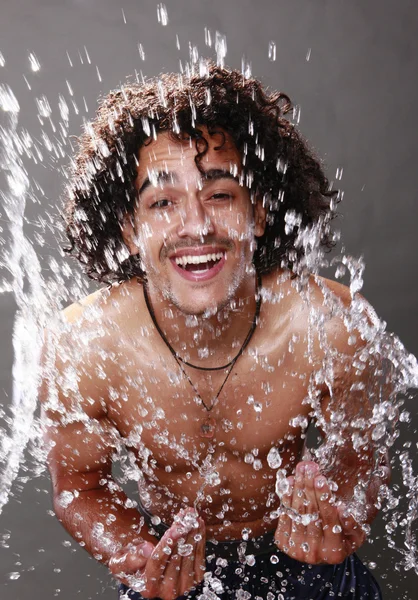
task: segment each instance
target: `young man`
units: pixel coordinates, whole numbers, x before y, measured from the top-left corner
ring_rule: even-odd
[[[335,197],[320,166],[300,136],[284,116],[291,104],[284,94],[268,94],[256,80],[204,63],[199,76],[164,76],[157,81],[125,87],[104,99],[94,120],[82,136],[69,191],[66,214],[71,249],[95,280],[115,283],[64,310],[62,329],[46,334],[45,375],[41,388],[56,514],[66,529],[96,558],[106,564],[120,584],[120,597],[173,599],[180,596],[284,598],[381,598],[377,583],[354,553],[363,543],[376,510],[377,492],[387,475],[382,452],[372,444],[370,417],[378,389],[375,359],[366,346],[371,311],[365,301],[357,298],[355,320],[351,312],[352,298],[346,286],[309,274],[309,259],[333,242],[329,226]],[[127,477],[139,481],[139,504],[129,500],[111,476],[114,460],[122,460]],[[314,417],[326,440],[313,461],[303,452],[306,427]]]

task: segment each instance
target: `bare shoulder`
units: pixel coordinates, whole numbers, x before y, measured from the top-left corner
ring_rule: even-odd
[[[102,373],[110,373],[114,368],[111,364],[111,356],[110,329],[107,323],[110,319],[111,305],[110,300],[115,290],[103,288],[66,307],[47,327],[44,333],[44,345],[42,355],[42,382],[39,392],[39,397],[44,409],[50,417],[61,419],[62,415],[73,418],[78,414],[84,414],[93,418],[99,418],[106,413],[108,388]]]
[[[325,333],[331,344],[340,352],[352,355],[358,349],[364,346],[365,340],[379,325],[379,320],[373,308],[367,300],[358,292],[352,295],[350,288],[339,282],[316,275],[311,275],[307,281],[302,282],[289,271],[285,270],[278,270],[263,277],[263,286],[262,290],[266,313],[269,324],[269,331],[276,335],[279,327],[281,332],[286,331],[288,335],[296,335],[305,341],[315,330],[318,338],[321,333]]]
[[[316,275],[312,277],[309,283],[311,288],[315,306],[317,311],[324,316],[325,330],[340,351],[346,354],[351,355],[362,350],[378,330],[381,323],[374,309],[364,296],[358,292],[352,293],[349,287],[339,282]]]
[[[115,292],[118,286],[113,286],[109,288],[102,288],[71,304],[61,311],[61,315],[64,322],[69,326],[73,325],[75,326],[79,325],[87,320],[94,321],[94,315],[100,316],[104,314],[110,298]]]

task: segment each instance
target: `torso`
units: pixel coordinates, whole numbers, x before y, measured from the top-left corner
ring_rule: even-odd
[[[239,538],[245,526],[256,536],[274,528],[268,514],[278,506],[278,498],[274,493],[276,472],[267,465],[267,456],[273,445],[279,449],[284,467],[289,473],[300,457],[304,442],[300,426],[291,426],[292,419],[301,415],[309,419],[310,405],[305,403],[312,374],[322,359],[316,336],[308,341],[308,309],[290,279],[277,286],[276,277],[264,276],[262,289],[275,297],[277,301],[263,300],[259,324],[248,347],[236,363],[218,400],[210,412],[195,398],[196,394],[154,328],[144,302],[142,286],[134,280],[95,295],[93,305],[100,305],[100,325],[106,334],[99,338],[102,354],[100,378],[105,381],[108,391],[105,417],[111,421],[134,456],[141,473],[139,481],[140,496],[150,511],[169,524],[180,507],[195,505],[207,524],[209,537],[220,539]],[[188,373],[208,407],[227,371],[205,373],[187,368]],[[213,438],[202,438],[200,425],[209,416],[215,420],[216,430]],[[312,301],[320,305],[323,296],[314,280],[310,284]],[[71,322],[77,309],[74,305],[64,312]],[[94,319],[87,326],[95,327]]]

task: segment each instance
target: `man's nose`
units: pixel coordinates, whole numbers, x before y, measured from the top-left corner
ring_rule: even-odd
[[[198,239],[214,233],[214,226],[211,216],[209,212],[198,198],[189,196],[185,202],[182,210],[180,214],[181,221],[178,230],[178,235],[184,237],[189,237]]]

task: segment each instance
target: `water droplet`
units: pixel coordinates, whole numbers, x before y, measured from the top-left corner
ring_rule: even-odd
[[[39,71],[41,67],[40,63],[38,59],[34,53],[30,53],[28,58],[29,58],[30,67],[33,72],[37,72]]]
[[[332,532],[336,534],[341,533],[342,529],[342,527],[341,526],[336,524],[336,525],[333,526],[332,531]]]
[[[59,495],[58,502],[58,503],[61,507],[66,508],[73,502],[74,498],[75,497],[73,493],[69,491],[64,491]]]
[[[143,60],[144,61],[146,57],[145,54],[143,47],[141,43],[138,44],[138,49],[141,60]]]
[[[311,52],[311,48],[309,48],[306,55],[306,61],[309,61],[310,60]]]
[[[13,572],[9,573],[9,579],[14,580],[16,580],[20,578],[20,573],[18,572]]]
[[[405,422],[409,423],[411,420],[411,416],[409,412],[405,410],[400,413],[399,419],[401,422]]]
[[[269,452],[267,456],[267,462],[270,468],[274,469],[278,469],[281,466],[282,460],[279,450],[275,447],[272,447]]]
[[[269,43],[268,50],[268,56],[269,60],[273,62],[274,61],[276,60],[276,44],[274,41],[270,41]]]
[[[189,556],[192,554],[193,550],[193,545],[191,544],[184,544],[180,545],[179,543],[178,548],[178,554],[181,556]]]
[[[250,566],[254,566],[256,562],[255,556],[252,554],[245,556],[246,563]]]
[[[162,24],[160,25],[167,26],[169,21],[168,19],[168,15],[166,6],[164,4],[160,4],[158,5],[157,6],[157,14],[158,22]]]
[[[247,464],[252,464],[254,461],[254,455],[251,453],[246,453],[244,457],[244,462]]]
[[[224,68],[226,53],[227,55],[227,43],[226,36],[221,34],[220,32],[216,31],[215,38],[215,49],[217,57],[217,66]]]

